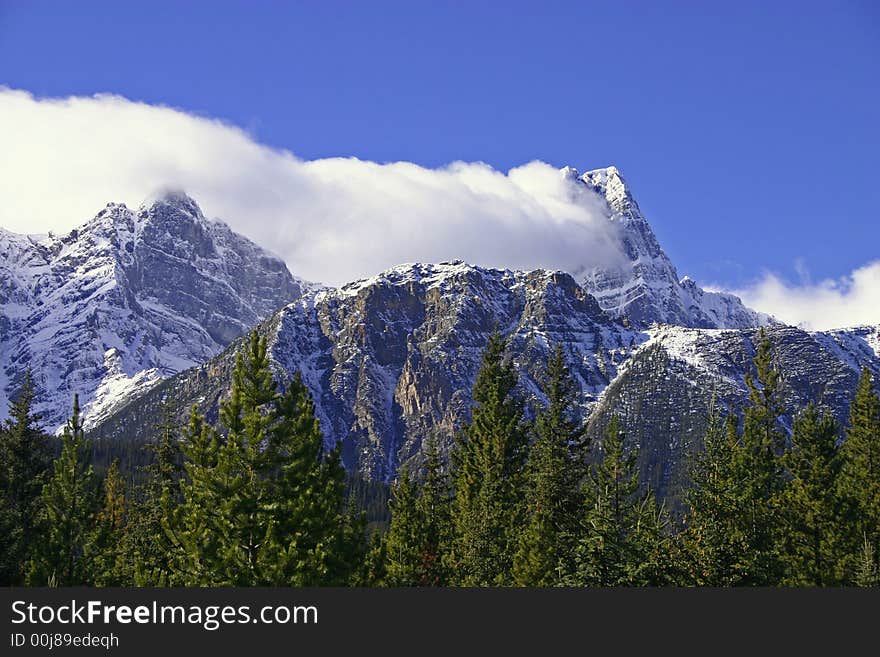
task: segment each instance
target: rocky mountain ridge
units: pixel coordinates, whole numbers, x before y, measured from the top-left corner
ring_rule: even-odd
[[[742,405],[760,326],[771,337],[792,412],[810,400],[826,406],[842,422],[861,366],[880,374],[880,327],[811,332],[783,325],[744,306],[736,296],[706,291],[686,277],[680,279],[615,167],[580,173],[568,167],[560,173],[573,184],[599,196],[620,236],[627,260],[617,268],[570,273],[549,270],[517,271],[476,267],[460,261],[402,265],[338,288],[307,285],[292,276],[282,261],[203,214],[192,198],[173,192],[134,210],[112,203],[88,223],[64,236],[23,236],[0,231],[0,396],[8,397],[29,365],[37,381],[46,425],[54,429],[64,421],[74,391],[79,392],[93,437],[147,441],[167,409],[182,421],[193,404],[213,419],[227,387],[240,337],[254,324],[268,338],[273,366],[282,383],[299,372],[311,390],[328,447],[342,442],[345,466],[371,480],[392,480],[402,464],[419,460],[426,438],[433,437],[447,451],[470,411],[470,394],[486,340],[496,329],[505,336],[520,378],[520,393],[533,411],[542,402],[541,385],[550,348],[560,344],[579,388],[578,409],[596,440],[612,414],[620,417],[629,436],[641,446],[643,475],[663,494],[676,490],[688,452],[697,449],[710,402],[735,410]]]
[[[88,427],[97,423],[114,408],[164,378],[208,360],[245,331],[300,294],[304,285],[292,277],[281,260],[229,229],[224,223],[207,220],[196,203],[184,194],[171,192],[143,204],[137,211],[112,202],[88,222],[64,235],[25,236],[0,230],[0,415],[29,367],[38,389],[39,408],[45,427],[54,430],[62,424],[71,407],[73,394],[78,392]]]

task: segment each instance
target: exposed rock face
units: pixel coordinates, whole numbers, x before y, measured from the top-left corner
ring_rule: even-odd
[[[132,210],[120,204],[109,204],[91,221],[63,236],[24,236],[0,231],[0,403],[0,414],[6,414],[8,395],[13,393],[28,366],[37,384],[44,425],[52,430],[61,425],[77,392],[89,427],[96,424],[114,408],[163,378],[208,360],[249,328],[301,294],[302,285],[292,277],[282,261],[218,222],[207,220],[193,200],[175,192]]]
[[[684,478],[688,452],[700,447],[711,404],[723,414],[742,408],[748,396],[745,378],[747,373],[756,374],[752,363],[760,337],[758,329],[713,330],[658,326],[646,332],[648,337],[632,354],[589,415],[590,434],[598,438],[612,416],[617,414],[631,439],[642,446],[641,463],[643,476],[663,494],[679,490]],[[764,329],[772,344],[775,364],[784,375],[783,383],[788,414],[782,421],[790,429],[794,413],[811,401],[829,410],[841,424],[846,424],[851,397],[863,366],[880,376],[880,326],[825,332],[807,332],[791,326],[775,325]]]
[[[643,330],[628,328],[607,315],[569,274],[548,271],[518,272],[479,268],[458,262],[400,267],[338,289],[311,290],[259,327],[269,339],[271,356],[281,381],[300,372],[313,394],[328,445],[342,440],[345,466],[371,479],[392,479],[402,463],[418,458],[425,440],[431,435],[448,450],[459,427],[469,416],[470,395],[485,343],[496,328],[506,336],[520,376],[520,393],[533,407],[541,400],[540,385],[551,345],[561,344],[580,389],[579,408],[596,440],[613,413],[621,417],[625,430],[642,447],[642,470],[662,495],[677,489],[687,452],[698,446],[711,400],[724,407],[739,408],[746,397],[745,375],[751,371],[758,329],[700,329],[659,325]],[[880,373],[880,330],[873,328],[813,334],[791,327],[775,325],[766,328],[785,376],[786,394],[792,410],[814,399],[830,409],[844,420],[861,365]],[[120,436],[141,417],[155,414],[160,399],[167,398],[183,413],[194,403],[213,418],[229,377],[236,345],[216,358],[164,383],[100,427],[101,436]]]
[[[313,393],[325,436],[330,445],[342,440],[345,464],[370,478],[386,480],[394,476],[400,463],[418,456],[424,440],[432,434],[447,449],[462,421],[468,417],[471,391],[487,338],[496,328],[509,338],[526,397],[537,399],[551,344],[562,344],[581,388],[584,413],[594,403],[628,353],[644,337],[609,318],[569,274],[539,270],[528,273],[479,268],[455,262],[397,267],[369,280],[359,281],[337,290],[312,290],[260,327],[269,336],[271,355],[282,380],[299,371]],[[140,401],[144,410],[164,396],[174,399],[176,407],[185,408],[194,402],[211,414],[223,390],[213,385],[215,372],[229,371],[233,358],[231,350],[204,366],[178,376]],[[124,413],[101,427],[102,435],[119,435],[129,423]]]
[[[344,441],[343,460],[371,478],[386,479],[394,475],[398,464],[417,455],[424,437],[433,433],[446,445],[469,410],[470,393],[488,335],[496,328],[510,337],[527,395],[537,395],[549,343],[562,343],[570,357],[587,398],[598,394],[607,381],[597,362],[598,354],[628,349],[634,336],[620,325],[610,322],[595,302],[567,273],[540,271],[526,273],[484,269],[456,262],[430,266],[417,265],[392,269],[375,278],[305,297],[282,312],[273,340],[272,355],[286,373],[300,368],[312,389],[321,392],[318,402],[329,439]],[[609,362],[601,366],[606,372],[616,366]],[[324,354],[323,359],[314,359],[315,350]]]

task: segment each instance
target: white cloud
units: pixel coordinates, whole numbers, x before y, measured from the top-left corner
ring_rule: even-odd
[[[207,215],[224,219],[231,227],[282,256],[296,275],[336,285],[404,262],[461,259],[477,264],[518,268],[553,267],[575,272],[581,268],[615,263],[621,258],[617,237],[596,196],[566,180],[550,165],[535,161],[502,174],[484,163],[455,163],[435,170],[404,162],[382,164],[350,158],[303,161],[289,152],[261,145],[240,128],[168,107],[153,106],[110,95],[41,100],[26,92],[0,88],[0,176],[4,190],[0,203],[0,226],[18,232],[65,231],[89,219],[110,200],[134,207],[161,187],[183,188],[198,201]]]
[[[768,273],[754,285],[735,292],[749,306],[774,315],[781,321],[813,330],[824,330],[851,326],[880,324],[880,259],[856,269],[850,274],[841,278],[812,283],[804,268],[800,266],[802,282],[798,284],[787,283],[774,273]]]

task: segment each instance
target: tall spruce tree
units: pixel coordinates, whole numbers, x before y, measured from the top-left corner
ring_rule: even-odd
[[[600,448],[600,457],[591,469],[584,487],[584,504],[581,514],[581,526],[578,544],[575,548],[575,571],[568,579],[568,583],[577,586],[617,586],[662,585],[669,579],[669,538],[666,532],[665,513],[657,507],[652,491],[639,494],[638,448],[627,449],[618,418],[614,416],[606,428]]]
[[[93,583],[96,542],[95,524],[100,502],[98,483],[90,462],[80,414],[78,396],[74,396],[74,412],[63,430],[61,455],[54,461],[53,474],[42,490],[43,509],[40,520],[42,535],[40,543],[32,558],[28,577],[29,583],[43,586],[50,584],[61,586],[85,585]]]
[[[390,501],[391,517],[388,533],[385,540],[385,581],[388,586],[398,587],[405,586],[418,586],[420,582],[420,561],[421,543],[424,530],[417,508],[418,488],[406,468],[402,468],[392,489],[392,496]]]
[[[337,449],[324,456],[323,440],[309,392],[298,375],[283,394],[279,393],[270,368],[266,340],[253,332],[244,354],[238,355],[229,397],[220,404],[221,429],[212,428],[194,411],[185,434],[184,455],[187,480],[181,487],[183,501],[176,508],[166,493],[164,506],[170,511],[165,531],[175,547],[176,573],[172,579],[191,585],[293,585],[344,584],[361,556],[362,519],[344,513],[344,474]]]
[[[217,453],[220,447],[219,438],[213,428],[207,424],[194,405],[191,411],[189,422],[183,430],[182,448],[184,475],[180,483],[180,499],[176,498],[166,486],[160,492],[161,521],[165,538],[171,547],[169,554],[169,572],[164,583],[169,585],[208,586],[218,582],[221,568],[221,536],[214,530],[219,521],[216,504],[218,492],[213,485],[213,473],[217,466]]]
[[[421,480],[417,483],[405,468],[400,472],[398,480],[392,489],[391,520],[383,551],[385,562],[385,583],[390,586],[412,586],[431,587],[444,585],[447,581],[447,573],[444,562],[449,546],[449,484],[443,470],[442,460],[434,441],[429,439],[427,443],[424,470]]]
[[[689,583],[701,586],[731,586],[740,584],[744,576],[741,559],[748,551],[748,545],[742,541],[742,534],[738,528],[740,521],[740,475],[735,465],[735,456],[741,448],[735,416],[728,416],[724,421],[719,417],[713,405],[710,409],[708,426],[703,439],[703,450],[693,456],[690,471],[690,485],[685,494],[687,507],[681,539],[683,544]]]
[[[0,586],[20,585],[24,582],[26,565],[30,556],[38,545],[39,533],[36,521],[39,514],[42,489],[51,470],[52,456],[49,438],[38,426],[39,418],[32,410],[35,397],[35,391],[30,371],[26,371],[23,382],[9,408],[9,418],[4,426],[0,428]]]
[[[866,367],[862,372],[850,409],[849,425],[846,431],[846,439],[841,447],[842,467],[840,475],[840,494],[850,501],[850,512],[847,519],[856,538],[850,550],[852,565],[849,570],[863,567],[865,549],[863,542],[867,541],[875,560],[880,552],[880,401],[870,372]]]
[[[355,511],[345,494],[345,472],[341,463],[340,445],[325,454],[323,438],[310,393],[297,372],[285,391],[274,403],[276,422],[269,432],[259,471],[273,506],[273,538],[267,545],[268,562],[267,579],[293,586],[345,585],[363,558],[365,521],[363,515]]]
[[[735,534],[745,549],[741,559],[743,585],[777,585],[782,578],[783,568],[779,552],[782,527],[780,499],[785,485],[784,468],[782,458],[787,440],[778,422],[785,412],[782,378],[773,361],[773,347],[762,328],[754,362],[757,379],[747,374],[746,381],[749,391],[749,404],[745,410],[741,440],[742,449],[734,451],[734,464],[740,484],[738,512],[739,516]]]
[[[450,520],[451,502],[449,478],[444,469],[443,461],[435,439],[428,438],[426,447],[424,475],[421,482],[419,498],[416,503],[416,510],[423,526],[419,558],[419,585],[433,587],[446,585],[450,578],[445,565],[450,547],[451,529]]]
[[[103,503],[95,518],[94,554],[92,572],[92,583],[98,586],[119,586],[130,585],[131,581],[130,565],[125,554],[127,526],[128,505],[126,497],[126,483],[119,470],[118,461],[114,460],[108,469],[103,482]]]
[[[786,437],[779,427],[779,421],[784,412],[782,380],[773,363],[773,347],[762,328],[754,362],[757,377],[747,374],[746,381],[749,392],[749,403],[745,410],[742,431],[738,432],[735,420],[729,419],[722,430],[717,418],[711,418],[705,441],[705,453],[697,457],[691,473],[694,488],[686,494],[690,507],[686,515],[686,530],[682,540],[689,558],[691,581],[696,584],[719,586],[750,585],[777,585],[784,574],[780,550],[784,531],[781,513],[781,502],[786,480],[783,463]]]
[[[793,426],[790,448],[783,459],[790,480],[783,492],[781,505],[782,529],[782,559],[785,570],[783,584],[794,586],[822,586],[842,584],[844,576],[842,558],[846,551],[846,541],[849,530],[845,522],[845,504],[840,495],[838,480],[842,464],[838,444],[840,436],[839,427],[831,415],[821,412],[811,404],[798,415]]]
[[[474,387],[472,417],[460,433],[453,456],[455,500],[452,511],[453,537],[449,562],[457,584],[468,586],[503,586],[513,584],[512,572],[522,508],[520,501],[523,465],[527,454],[527,434],[523,419],[523,403],[516,395],[517,373],[512,363],[505,355],[505,342],[497,331],[488,340]]]
[[[158,436],[156,442],[146,446],[152,453],[151,462],[144,468],[145,480],[138,488],[129,506],[129,521],[124,537],[123,551],[129,571],[128,580],[136,586],[163,586],[169,584],[172,571],[171,556],[174,552],[174,546],[170,543],[163,527],[165,512],[163,508],[163,498],[167,498],[168,505],[172,507],[179,503],[181,498],[180,487],[182,455],[179,440],[179,428],[173,418],[170,403],[164,399],[160,410],[161,420],[157,426]]]
[[[576,385],[566,365],[562,348],[558,344],[548,360],[547,376],[543,389],[548,405],[539,412],[534,425],[535,438],[531,446],[525,469],[525,525],[520,535],[513,566],[516,584],[524,586],[552,586],[561,584],[573,570],[573,555],[577,532],[577,516],[580,505],[580,485],[585,472],[583,465],[586,457],[585,426],[576,416],[575,403]]]

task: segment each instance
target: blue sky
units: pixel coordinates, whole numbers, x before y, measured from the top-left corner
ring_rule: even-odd
[[[42,96],[90,95],[104,91],[152,104],[164,104],[239,125],[266,145],[289,150],[305,160],[348,155],[379,162],[406,160],[433,168],[455,160],[483,161],[503,171],[535,159],[584,169],[615,164],[622,170],[668,253],[681,271],[701,281],[734,287],[746,285],[767,268],[794,282],[807,273],[815,280],[842,276],[878,258],[880,54],[880,10],[874,2],[431,2],[144,2],[31,2],[0,2],[0,84]]]

